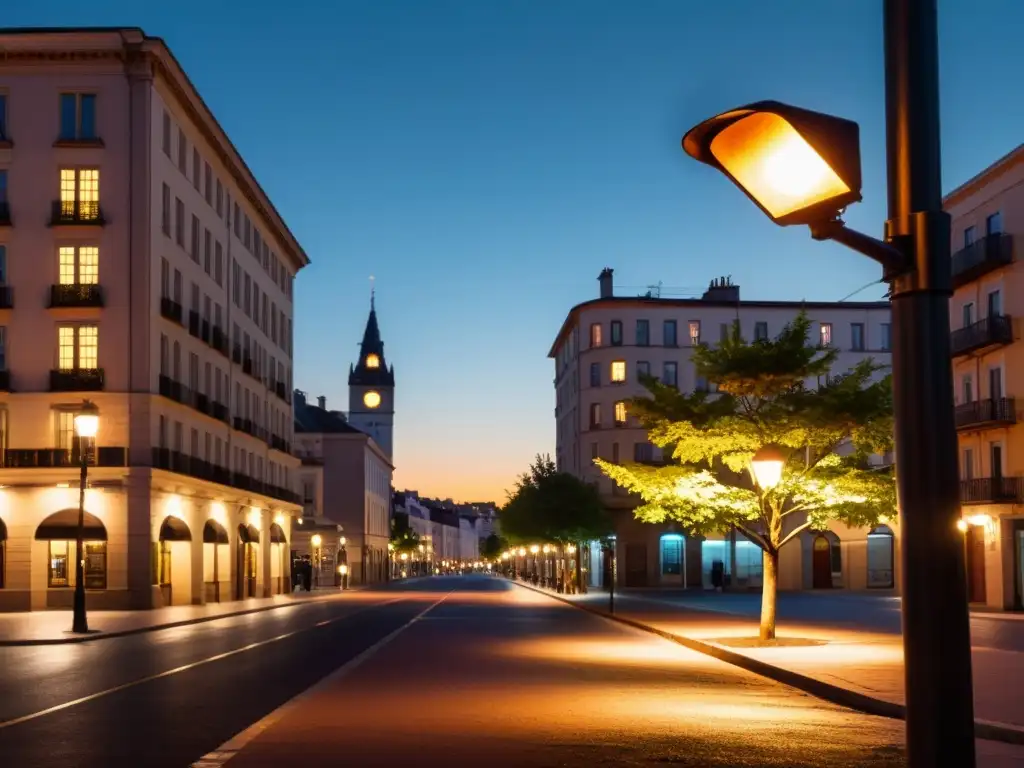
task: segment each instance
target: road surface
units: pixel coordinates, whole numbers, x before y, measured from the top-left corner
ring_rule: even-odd
[[[572,766],[673,764],[687,766],[902,766],[900,723],[853,713],[651,636],[593,616],[490,576],[425,580],[347,595],[342,599],[82,645],[0,649],[0,765],[18,767],[201,766],[239,768],[291,765],[397,766],[402,765]],[[985,744],[983,766],[1015,766],[1019,748]]]

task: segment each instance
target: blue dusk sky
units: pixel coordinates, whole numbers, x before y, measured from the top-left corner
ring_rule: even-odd
[[[865,201],[849,210],[849,224],[880,235],[885,211],[881,0],[722,0],[620,0],[406,0],[146,3],[112,0],[90,3],[51,0],[45,3],[5,3],[1,23],[11,26],[132,25],[165,39],[313,260],[297,279],[295,384],[313,396],[326,394],[329,407],[347,410],[347,375],[367,318],[370,274],[376,276],[378,312],[388,360],[396,367],[395,485],[434,495],[499,501],[535,453],[554,451],[553,366],[545,355],[570,306],[595,296],[599,269],[611,265],[624,294],[661,281],[667,290],[698,291],[715,275],[731,274],[746,298],[839,300],[880,276],[872,262],[834,245],[811,242],[806,228],[776,228],[723,177],[683,156],[680,135],[707,115],[767,97],[847,117],[860,122]],[[940,30],[944,187],[951,190],[1016,146],[1024,136],[1019,30],[1024,28],[1024,4],[1016,0],[941,0]],[[877,299],[883,291],[875,285],[856,298]]]

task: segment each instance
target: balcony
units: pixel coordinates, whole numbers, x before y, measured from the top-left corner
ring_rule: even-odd
[[[3,466],[9,468],[55,468],[80,466],[80,453],[77,449],[72,451],[55,448],[43,448],[41,449],[8,449],[2,453]],[[124,467],[127,463],[127,449],[122,447],[105,447],[96,448],[88,453],[88,462],[89,466],[110,467]]]
[[[242,364],[243,372],[248,375],[253,376],[253,360],[247,353],[243,358]]]
[[[951,352],[954,357],[965,355],[983,348],[1013,343],[1013,336],[1012,317],[1008,315],[993,315],[951,333]]]
[[[100,368],[93,368],[89,369],[81,368],[80,369],[58,370],[50,370],[50,390],[68,392],[93,391],[101,391],[104,386],[104,370]]]
[[[229,422],[229,417],[227,405],[214,401],[212,404],[212,409],[211,414],[214,418],[227,423]]]
[[[287,396],[285,382],[281,381],[276,381],[274,387],[274,391],[278,398],[284,401],[287,401]]]
[[[955,410],[955,422],[957,430],[979,429],[989,427],[1016,424],[1015,398],[999,398],[997,399],[986,399],[958,405]]]
[[[6,370],[0,370],[0,391],[11,392],[10,379],[11,381],[10,371]]]
[[[298,503],[298,494],[288,489],[277,486],[252,478],[245,474],[237,472],[233,473],[221,466],[165,448],[153,448],[152,453],[152,467],[175,472],[199,479],[217,483],[250,492],[269,496],[294,503]]]
[[[4,285],[5,286],[0,286],[0,309],[13,309],[13,287]]]
[[[952,255],[952,277],[953,287],[956,288],[974,280],[983,275],[998,268],[1013,263],[1012,236],[1004,233],[996,233],[982,238]]]
[[[275,435],[271,435],[270,442],[270,448],[289,454],[291,453],[290,444],[282,437]]]
[[[162,316],[179,324],[183,324],[183,309],[181,304],[167,296],[161,297],[161,314]]]
[[[251,435],[255,435],[254,424],[250,419],[246,419],[236,416],[234,419],[233,426],[235,430],[241,431]]]
[[[236,343],[233,347],[232,352],[232,361],[237,364],[241,364],[242,360],[242,353],[240,344]]]
[[[51,284],[49,307],[54,308],[104,307],[104,301],[101,287],[97,284],[76,284]]]
[[[102,226],[106,224],[98,202],[64,201],[53,201],[50,226],[69,225],[83,225]]]
[[[961,504],[966,505],[992,503],[997,504],[1024,503],[1024,477],[990,477],[961,480]]]
[[[210,345],[211,339],[211,325],[208,320],[204,319],[201,324],[200,333],[200,337],[203,342]]]
[[[227,335],[220,327],[214,326],[212,329],[212,344],[213,348],[227,358],[229,355],[229,347]]]
[[[197,338],[200,336],[200,318],[199,313],[193,310],[189,312],[188,321],[188,330],[191,335]]]
[[[4,201],[0,203],[0,226],[11,226],[12,224],[10,212],[10,206],[9,202]]]
[[[207,415],[211,415],[211,410],[209,397],[196,391],[194,399],[194,408],[200,412]]]
[[[162,373],[159,377],[159,394],[180,403],[184,403],[183,388],[180,382],[175,381]]]

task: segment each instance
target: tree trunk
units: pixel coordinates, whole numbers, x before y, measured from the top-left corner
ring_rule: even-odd
[[[760,625],[760,637],[761,641],[774,640],[776,636],[777,584],[778,562],[778,551],[763,551],[763,574],[762,601]]]

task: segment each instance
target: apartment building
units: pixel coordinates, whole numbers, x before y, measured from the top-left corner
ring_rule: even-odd
[[[266,596],[289,589],[288,543],[292,513],[300,509],[294,487],[299,461],[291,455],[293,280],[308,258],[166,45],[136,28],[0,31],[0,367],[0,611],[71,606],[74,575],[80,456],[87,460],[85,575],[88,605],[93,608],[139,608]],[[88,400],[100,410],[97,438],[83,442],[74,435],[74,416]]]
[[[1024,427],[1019,425],[1016,394],[1024,389],[1024,343],[1020,339],[1020,318],[1024,313],[1024,272],[1015,256],[1015,247],[1024,229],[1024,144],[947,195],[943,205],[952,218],[952,266],[954,293],[951,303],[951,344],[961,476],[962,528],[965,538],[969,600],[999,609],[1024,610]]]
[[[700,299],[676,299],[651,296],[615,296],[612,269],[606,269],[599,275],[599,297],[571,308],[548,354],[555,361],[556,417],[556,461],[559,468],[597,486],[616,523],[618,582],[623,586],[666,586],[713,587],[715,570],[721,568],[734,586],[758,586],[762,575],[761,551],[754,544],[734,535],[695,537],[673,524],[653,525],[636,521],[632,512],[638,502],[601,473],[592,460],[658,463],[664,458],[628,410],[629,399],[647,394],[639,379],[648,374],[685,391],[706,389],[691,360],[692,349],[704,342],[715,344],[737,324],[746,339],[772,338],[801,311],[808,313],[816,342],[841,350],[833,373],[844,373],[866,357],[888,366],[892,339],[888,302],[741,301],[739,287],[726,278],[715,279]],[[858,531],[834,522],[827,531],[808,531],[781,551],[779,584],[782,589],[895,587],[898,545],[896,525]],[[611,572],[596,541],[582,557],[592,585],[601,585]]]

